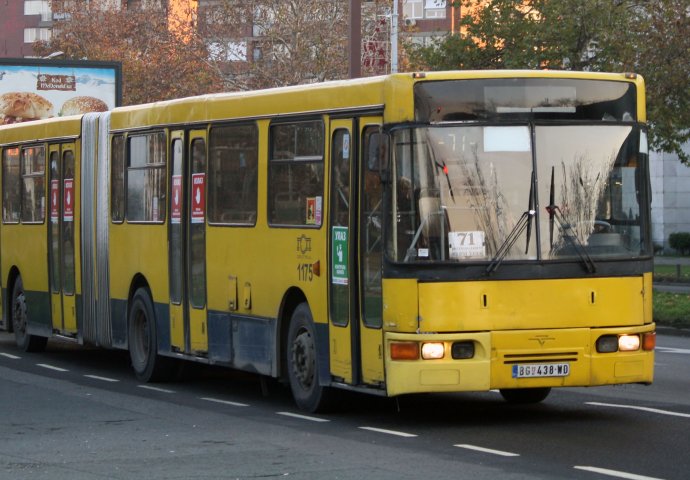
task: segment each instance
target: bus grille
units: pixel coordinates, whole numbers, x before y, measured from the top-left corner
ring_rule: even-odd
[[[547,353],[532,353],[510,354],[504,355],[504,364],[508,365],[511,364],[537,363],[554,362],[574,362],[578,361],[578,352],[551,352]]]

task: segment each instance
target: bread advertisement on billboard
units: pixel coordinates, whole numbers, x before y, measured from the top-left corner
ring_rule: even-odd
[[[64,61],[33,59],[0,59],[0,125],[64,116],[106,111],[119,106],[121,98],[121,85],[120,64],[115,62]]]

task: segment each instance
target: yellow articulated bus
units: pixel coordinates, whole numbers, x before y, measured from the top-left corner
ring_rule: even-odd
[[[539,402],[555,387],[653,382],[655,331],[652,315],[652,251],[650,231],[650,192],[643,79],[637,75],[542,71],[469,71],[405,74],[252,92],[210,95],[1,127],[2,220],[1,235],[2,328],[14,332],[19,348],[40,351],[51,336],[79,343],[128,350],[136,377],[145,382],[170,379],[181,359],[216,364],[278,378],[289,383],[298,407],[315,412],[328,406],[338,388],[391,396],[421,392],[500,391],[509,402]]]

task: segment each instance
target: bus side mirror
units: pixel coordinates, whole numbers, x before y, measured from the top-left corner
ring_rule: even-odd
[[[389,139],[388,135],[381,133],[373,133],[369,138],[368,156],[366,164],[369,171],[378,172],[380,178],[382,183],[388,182],[389,178]]]

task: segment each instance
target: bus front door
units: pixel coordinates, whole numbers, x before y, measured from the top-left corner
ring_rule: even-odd
[[[379,132],[379,127],[366,125],[366,119],[354,120],[331,120],[330,134],[331,140],[331,166],[329,231],[330,241],[329,284],[329,311],[330,369],[332,376],[349,384],[380,385],[384,380],[383,369],[381,315],[381,250],[380,229],[381,187],[377,169],[375,178],[370,178],[366,163],[372,132]],[[360,131],[359,123],[364,125]]]
[[[77,333],[76,302],[77,271],[75,263],[79,251],[77,247],[78,235],[78,187],[75,174],[75,144],[69,143],[49,145],[50,183],[50,206],[48,236],[49,270],[52,326],[54,332],[66,336],[75,337]]]
[[[171,341],[173,348],[177,351],[195,355],[205,355],[208,349],[206,290],[206,163],[206,131],[198,130],[189,132],[178,131],[171,133],[172,143],[171,147],[172,159],[170,185],[169,252],[170,302]]]

